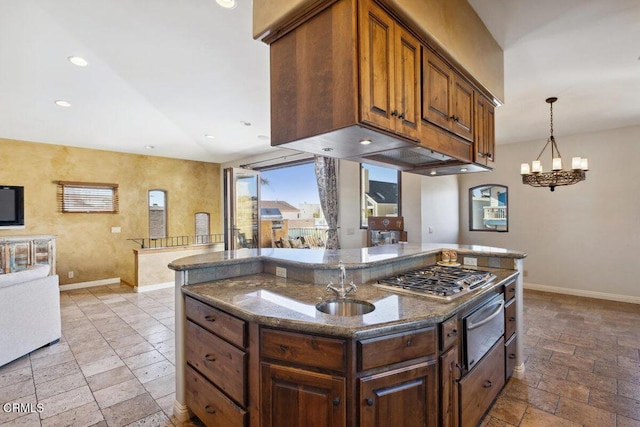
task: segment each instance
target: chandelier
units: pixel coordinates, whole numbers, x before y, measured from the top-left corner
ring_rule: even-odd
[[[536,187],[549,187],[550,191],[554,191],[555,187],[575,184],[586,179],[586,172],[588,169],[588,159],[579,157],[572,157],[571,170],[563,170],[563,165],[562,158],[553,135],[553,103],[557,101],[556,97],[546,98],[546,102],[550,104],[550,136],[542,150],[536,159],[531,164],[525,163],[521,163],[521,172],[523,184],[527,184]],[[540,157],[551,143],[552,171],[548,172],[543,172]]]

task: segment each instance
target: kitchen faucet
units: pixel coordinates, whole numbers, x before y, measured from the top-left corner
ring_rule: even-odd
[[[355,284],[351,281],[349,285],[345,288],[346,272],[346,268],[341,260],[339,263],[339,270],[340,288],[335,287],[331,281],[329,283],[325,289],[335,292],[337,296],[341,298],[345,298],[351,291],[356,292],[357,288]]]

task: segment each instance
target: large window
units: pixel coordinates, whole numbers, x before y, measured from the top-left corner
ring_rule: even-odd
[[[469,231],[489,231],[508,232],[508,199],[507,195],[508,189],[505,185],[487,184],[470,188],[469,193]]]
[[[401,216],[401,202],[400,198],[401,190],[401,185],[400,172],[393,169],[366,164],[361,164],[361,227],[367,229],[367,218],[370,216]]]

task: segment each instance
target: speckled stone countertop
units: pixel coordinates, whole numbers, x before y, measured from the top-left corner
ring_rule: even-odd
[[[353,249],[328,250],[324,249],[292,249],[278,248],[246,249],[202,254],[178,259],[169,264],[169,268],[180,271],[206,268],[212,266],[247,263],[262,260],[277,262],[304,267],[312,267],[316,269],[327,268],[334,268],[341,260],[349,269],[360,268],[366,268],[376,264],[394,262],[398,260],[425,256],[438,253],[444,248],[449,249],[456,249],[460,255],[508,258],[523,258],[527,255],[522,252],[507,249],[474,245],[439,244],[427,244],[399,243],[399,244]]]
[[[296,280],[282,278],[266,273],[254,274],[185,286],[181,290],[186,294],[248,321],[255,321],[261,324],[305,332],[352,338],[363,337],[432,325],[441,322],[458,311],[470,306],[480,298],[495,292],[498,287],[517,276],[517,271],[505,269],[483,268],[496,274],[496,280],[490,285],[448,302],[444,302],[421,296],[393,292],[374,286],[375,281],[359,285],[357,292],[348,297],[369,302],[375,305],[375,310],[367,314],[347,317],[325,314],[315,309],[316,304],[322,301],[334,298],[334,294],[325,290],[325,286],[311,284]]]

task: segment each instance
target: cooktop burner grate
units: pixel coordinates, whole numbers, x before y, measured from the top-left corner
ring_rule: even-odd
[[[492,282],[496,276],[487,271],[456,267],[434,265],[378,280],[378,284],[395,289],[403,290],[418,294],[437,297],[448,300],[468,292],[476,288]]]

